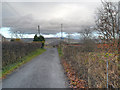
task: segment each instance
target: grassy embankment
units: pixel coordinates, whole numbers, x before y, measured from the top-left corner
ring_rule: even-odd
[[[22,65],[26,63],[34,58],[39,55],[46,51],[46,49],[37,49],[36,51],[32,52],[26,56],[21,59],[20,62],[19,62],[5,66],[6,67],[2,67],[2,75],[0,75],[0,78],[5,78],[5,76],[9,74],[13,71],[18,68]]]

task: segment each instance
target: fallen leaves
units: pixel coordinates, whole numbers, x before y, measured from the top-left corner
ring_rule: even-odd
[[[72,68],[65,60],[62,60],[62,63],[64,67],[64,69],[69,80],[70,88],[87,88],[85,87],[86,81],[84,80],[80,80],[73,69]]]

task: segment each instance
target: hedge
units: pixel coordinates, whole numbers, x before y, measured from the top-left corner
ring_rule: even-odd
[[[10,64],[16,63],[17,62],[23,59],[21,59],[21,58],[27,55],[33,51],[34,51],[39,48],[41,48],[41,43],[30,43],[16,42],[3,42],[2,45],[2,67],[4,67]]]

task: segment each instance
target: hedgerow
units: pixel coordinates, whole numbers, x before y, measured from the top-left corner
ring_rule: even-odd
[[[87,87],[92,88],[106,88],[107,86],[107,67],[106,62],[108,59],[108,83],[110,87],[111,85],[116,88],[118,88],[120,86],[119,82],[120,78],[119,79],[118,65],[117,67],[118,63],[117,59],[118,57],[117,52],[113,51],[115,52],[109,51],[111,52],[106,52],[102,50],[100,50],[96,48],[98,50],[95,50],[91,52],[83,52],[83,48],[82,46],[80,47],[71,46],[63,45],[62,49],[63,53],[62,59],[63,58],[75,71],[75,72],[79,78],[86,81],[88,85],[87,86]]]
[[[4,67],[10,64],[12,64],[17,62],[21,60],[22,62],[22,57],[26,56],[27,55],[33,51],[35,51],[37,49],[41,48],[41,43],[30,43],[16,42],[3,42],[2,45],[2,67]]]

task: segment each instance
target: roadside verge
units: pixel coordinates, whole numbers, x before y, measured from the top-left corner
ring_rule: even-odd
[[[22,65],[28,62],[37,56],[41,54],[47,50],[45,49],[38,49],[30,53],[26,56],[19,60],[20,61],[6,66],[4,67],[2,67],[2,74],[0,75],[0,79],[4,79],[7,75],[11,73]]]

